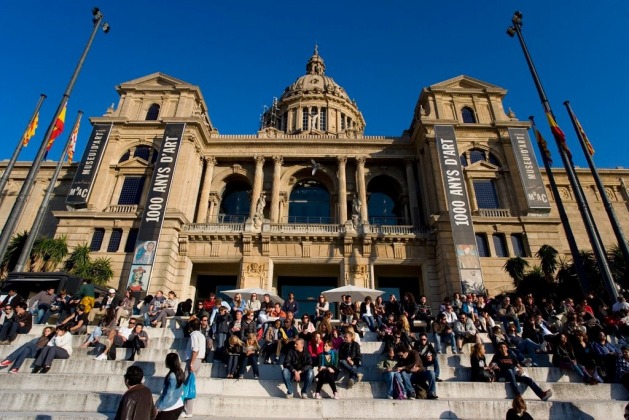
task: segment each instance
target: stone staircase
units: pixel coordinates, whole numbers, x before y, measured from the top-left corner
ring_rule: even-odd
[[[469,355],[440,355],[441,380],[437,387],[439,400],[387,400],[385,389],[375,366],[383,346],[368,332],[361,343],[364,380],[348,390],[343,375],[339,381],[340,400],[325,399],[330,388],[324,387],[323,400],[285,399],[280,366],[260,364],[260,380],[253,380],[251,367],[243,380],[225,379],[225,368],[220,362],[203,364],[197,378],[197,395],[195,413],[197,418],[252,418],[397,419],[401,417],[412,419],[504,419],[506,411],[511,407],[512,392],[507,384],[500,382],[491,384],[470,382]],[[5,368],[0,375],[0,418],[22,419],[112,419],[125,388],[122,376],[129,365],[141,366],[145,374],[145,383],[158,398],[167,370],[163,361],[169,352],[183,353],[186,343],[178,323],[171,321],[168,329],[147,329],[150,339],[149,347],[133,362],[123,361],[129,354],[127,349],[118,349],[117,361],[94,361],[94,350],[77,348],[84,340],[84,336],[73,337],[75,346],[73,354],[69,360],[56,360],[48,374],[30,374],[33,359],[27,359],[18,374],[8,374]],[[622,419],[628,394],[620,384],[583,385],[576,375],[551,367],[547,356],[541,355],[542,367],[526,368],[528,374],[544,389],[551,388],[554,394],[549,402],[541,402],[529,388],[524,393],[529,413],[536,419]],[[11,346],[0,346],[0,357],[4,357],[20,345],[40,335],[43,326],[35,326],[29,335],[20,335]],[[487,352],[493,351],[491,344],[487,343]]]

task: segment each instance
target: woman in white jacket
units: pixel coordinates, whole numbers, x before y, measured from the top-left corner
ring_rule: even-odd
[[[67,330],[67,326],[63,325],[57,326],[56,334],[41,351],[35,362],[35,366],[32,373],[47,373],[50,369],[53,359],[68,359],[72,353],[72,335]]]

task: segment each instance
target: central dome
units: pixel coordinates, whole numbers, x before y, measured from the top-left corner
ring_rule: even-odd
[[[306,73],[285,89],[279,100],[275,100],[272,107],[263,114],[261,129],[274,128],[288,134],[331,134],[353,136],[358,136],[363,134],[365,123],[364,119],[355,102],[350,99],[345,90],[330,77],[325,75],[325,63],[323,59],[318,53],[318,48],[316,45],[314,52],[306,64]]]

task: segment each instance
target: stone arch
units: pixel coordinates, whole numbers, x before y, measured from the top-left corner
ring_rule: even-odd
[[[368,196],[367,203],[370,224],[383,225],[408,224],[406,211],[408,206],[406,193],[404,187],[405,183],[400,182],[388,174],[383,173],[372,177],[367,184],[367,192]]]
[[[252,184],[247,177],[241,174],[231,174],[223,179],[224,185],[218,193],[220,198],[219,209],[219,221],[223,222],[244,222],[249,215],[251,204],[251,196]]]

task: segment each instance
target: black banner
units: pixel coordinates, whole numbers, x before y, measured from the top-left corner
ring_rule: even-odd
[[[107,144],[112,126],[112,124],[95,124],[91,134],[80,164],[77,169],[75,176],[66,200],[66,204],[74,208],[86,208],[88,199],[90,195],[94,181],[99,169],[105,148]]]
[[[155,165],[148,195],[138,233],[128,285],[134,292],[144,292],[148,289],[153,265],[158,244],[172,182],[174,175],[178,154],[185,127],[185,123],[166,124],[164,136],[159,154]]]
[[[476,240],[465,182],[465,178],[461,164],[453,125],[436,125],[435,130],[435,137],[442,173],[442,177],[445,189],[447,202],[459,272],[463,293],[480,293],[484,292],[483,280]]]
[[[525,128],[509,128],[508,130],[515,157],[517,163],[529,210],[532,210],[537,213],[549,213],[551,208],[535,155],[528,132]]]

